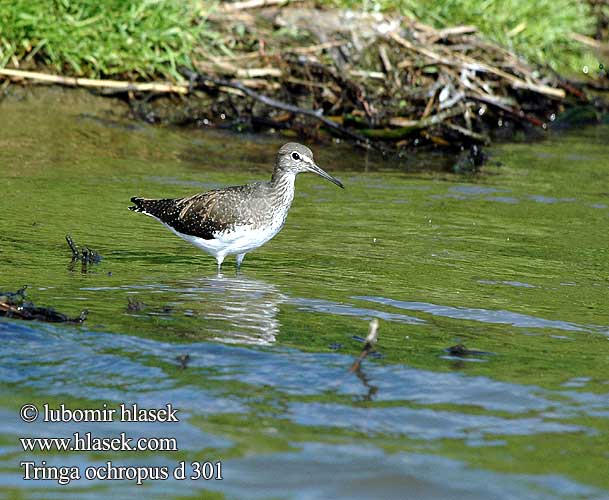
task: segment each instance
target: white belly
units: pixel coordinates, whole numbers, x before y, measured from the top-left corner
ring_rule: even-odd
[[[181,237],[210,254],[215,256],[222,255],[243,254],[259,247],[270,240],[276,235],[280,228],[273,229],[269,227],[262,229],[254,229],[250,226],[243,226],[235,228],[233,232],[228,232],[218,235],[216,239],[210,240],[205,240],[197,237],[185,235],[180,235]]]
[[[209,240],[194,236],[181,233],[177,231],[165,224],[163,224],[180,237],[214,257],[238,254],[245,254],[261,246],[270,240],[279,232],[283,225],[283,220],[280,224],[275,224],[261,228],[255,228],[249,225],[236,227],[233,231],[216,234],[216,238]]]

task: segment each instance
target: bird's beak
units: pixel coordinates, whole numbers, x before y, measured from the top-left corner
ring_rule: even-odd
[[[307,168],[308,166],[309,171],[313,172],[331,182],[344,189],[344,186],[341,181],[334,177],[329,174],[312,162],[307,163]]]

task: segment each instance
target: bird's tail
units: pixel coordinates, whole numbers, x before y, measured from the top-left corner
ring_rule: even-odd
[[[129,210],[145,214],[154,217],[167,224],[173,224],[178,216],[180,210],[178,207],[178,203],[181,199],[149,199],[138,197],[132,197],[131,200],[134,204],[134,206],[129,206]]]
[[[145,209],[146,202],[151,201],[140,197],[133,197],[132,196],[131,201],[135,205],[133,206],[128,207],[129,210],[137,212],[141,212],[146,213],[146,207]]]
[[[131,200],[135,205],[127,208],[130,210],[152,216],[159,217],[167,212],[170,207],[175,204],[175,200],[171,199],[149,199],[138,197],[132,197]]]

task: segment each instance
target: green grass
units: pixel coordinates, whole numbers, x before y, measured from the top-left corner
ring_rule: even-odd
[[[60,73],[96,77],[102,76],[125,75],[145,79],[160,75],[164,77],[179,78],[177,69],[182,65],[191,66],[191,56],[196,46],[206,37],[204,20],[199,18],[202,2],[194,0],[46,0],[42,1],[20,0],[0,0],[0,67],[18,62],[20,66],[36,63],[48,66]]]
[[[181,66],[192,67],[192,59],[202,52],[227,52],[222,48],[240,35],[227,29],[223,34],[213,30],[204,16],[218,5],[218,0],[0,0],[0,66],[27,67],[45,66],[60,74],[95,77],[123,77],[147,80],[158,78],[181,79],[177,69]],[[318,0],[319,4],[375,10],[396,10],[439,27],[463,24],[476,24],[484,34],[533,61],[550,64],[554,69],[564,72],[579,72],[585,64],[593,71],[599,63],[576,42],[568,38],[571,32],[589,34],[594,30],[595,19],[586,3],[573,0],[540,0],[534,3],[527,0],[449,0],[441,2],[429,0]]]
[[[587,2],[575,0],[447,0],[443,1],[429,0],[366,0],[362,2],[355,0],[322,0],[322,3],[343,7],[362,8],[385,11],[396,9],[402,13],[439,28],[461,24],[476,25],[484,35],[523,56],[532,62],[547,64],[560,72],[581,72],[583,66],[587,65],[593,68],[598,64],[593,55],[578,43],[569,38],[569,33],[593,34],[596,21]]]

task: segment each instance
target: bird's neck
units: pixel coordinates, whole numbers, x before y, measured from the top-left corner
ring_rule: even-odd
[[[270,195],[271,204],[277,209],[276,213],[281,214],[282,224],[288,215],[288,211],[292,205],[292,201],[294,198],[294,182],[296,179],[296,173],[277,169],[273,173],[270,184],[271,188],[271,197]]]
[[[276,169],[273,173],[271,180],[271,185],[274,190],[281,192],[292,192],[293,194],[294,188],[295,178],[296,174],[293,172],[282,170]]]

